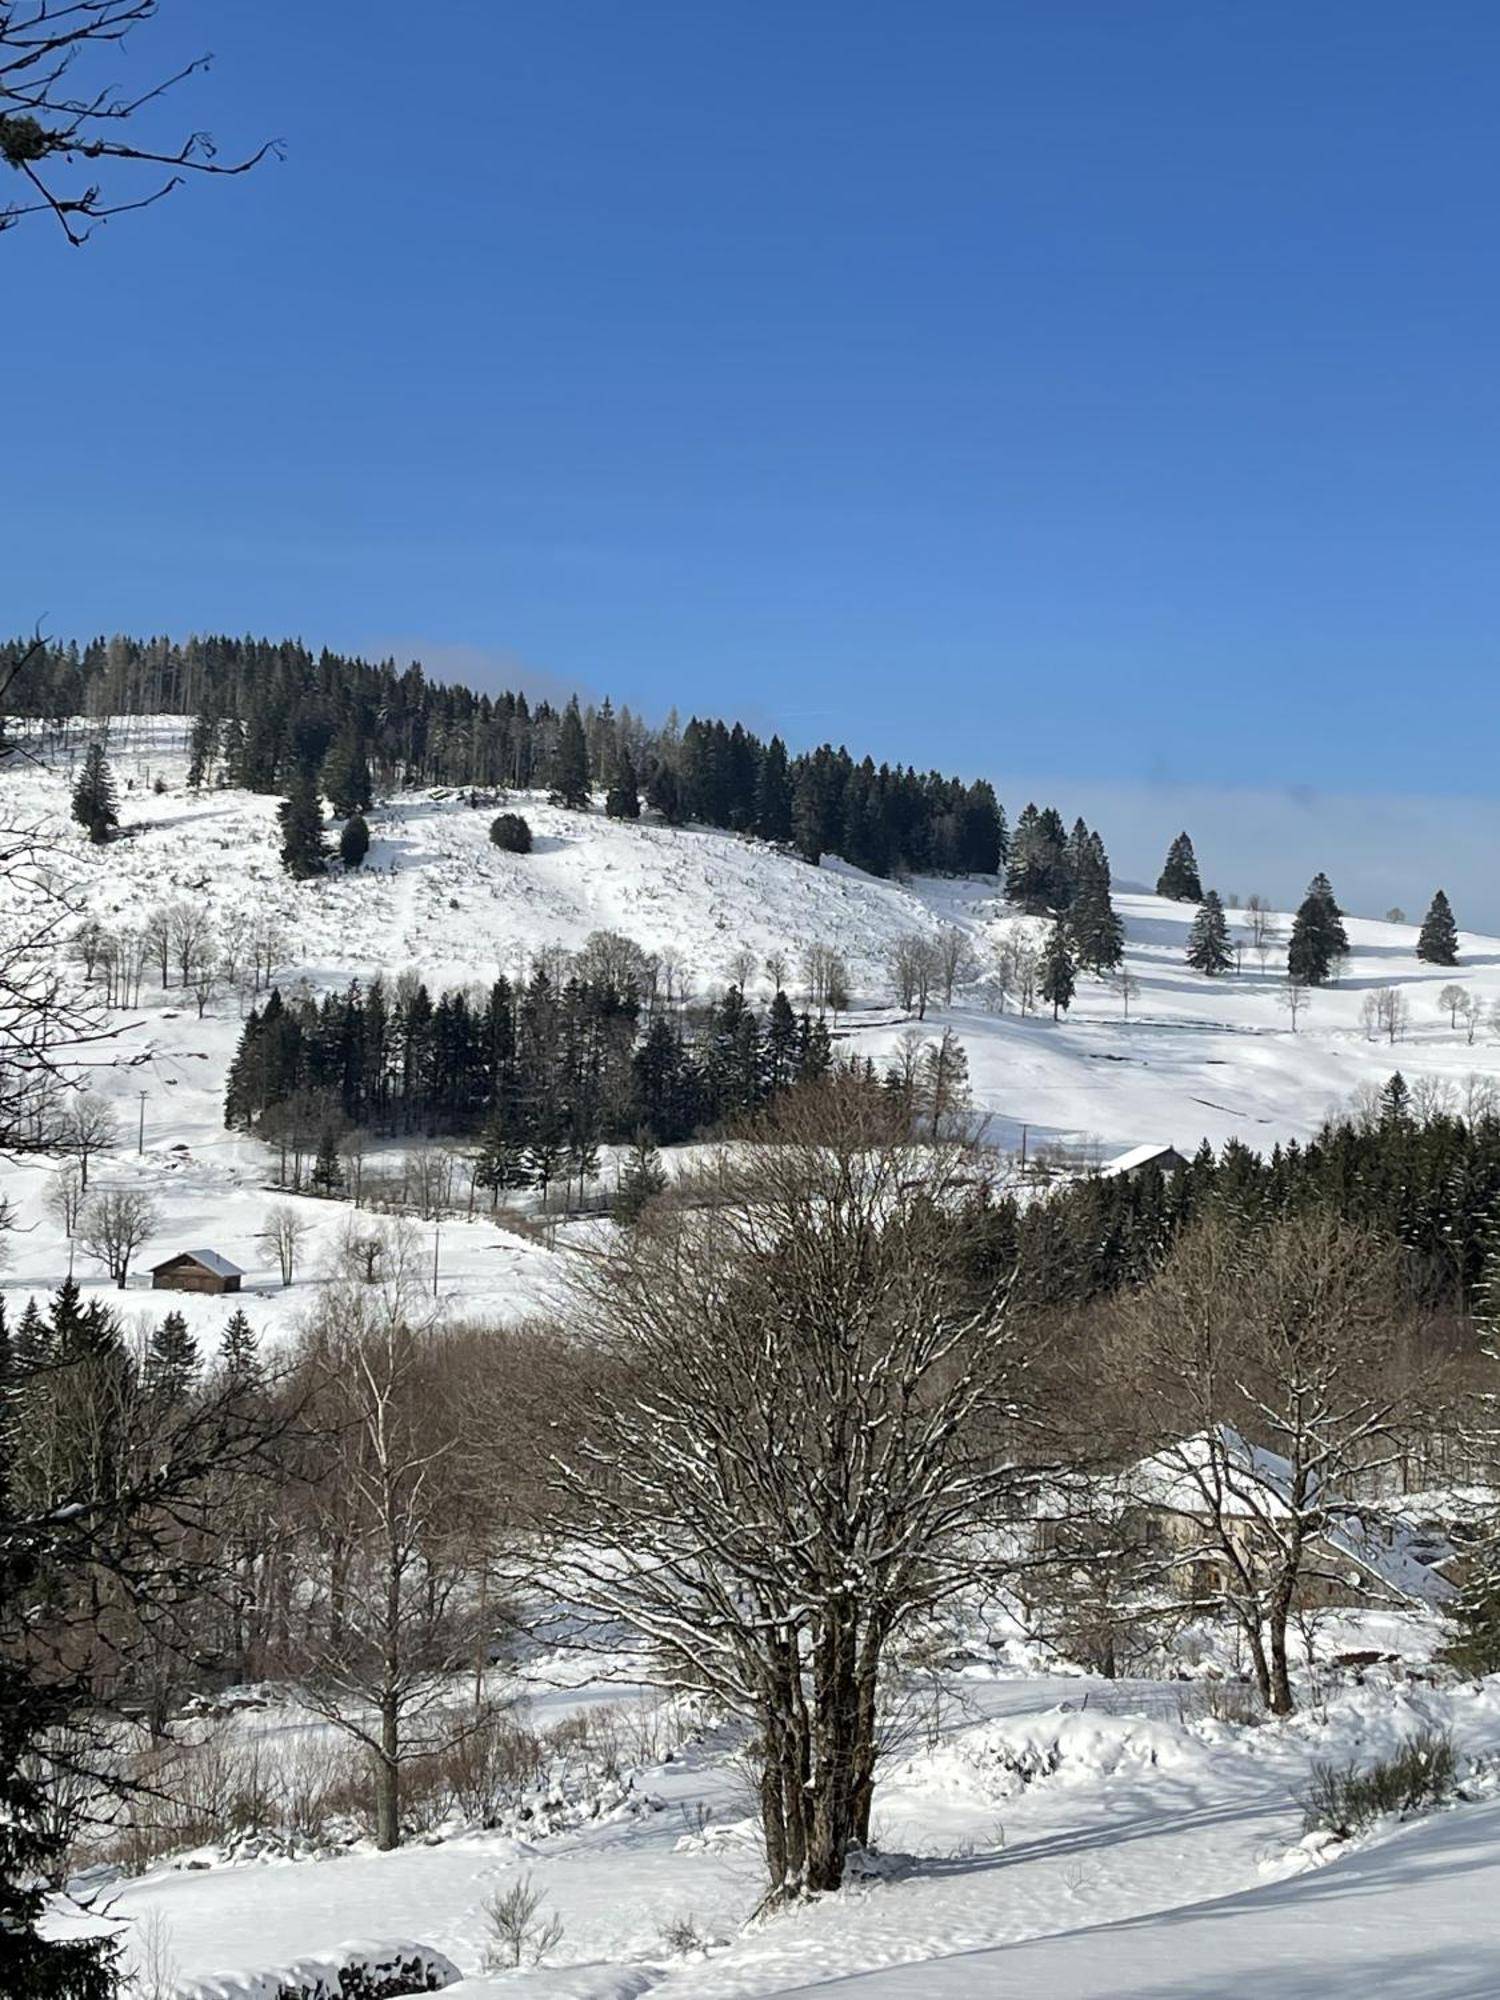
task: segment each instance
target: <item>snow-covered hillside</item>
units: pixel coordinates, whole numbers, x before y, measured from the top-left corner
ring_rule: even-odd
[[[1058,1671],[1020,1640],[968,1639],[924,1684],[909,1734],[886,1765],[876,1806],[881,1862],[841,1898],[747,1927],[760,1890],[745,1770],[729,1734],[709,1728],[524,1831],[451,1826],[391,1855],[360,1841],[306,1855],[204,1852],[110,1885],[111,1909],[186,1978],[329,1952],[350,1936],[412,1937],[479,1973],[486,1897],[529,1874],[564,1926],[553,1969],[455,1988],[462,1994],[733,1996],[835,1992],[860,2000],[1046,1992],[1064,2000],[1226,2000],[1257,1966],[1284,1998],[1360,1991],[1448,2000],[1500,1991],[1500,1946],[1485,1914],[1500,1888],[1492,1772],[1500,1755],[1500,1693],[1426,1681],[1437,1624],[1424,1611],[1341,1614],[1321,1636],[1322,1652],[1399,1649],[1407,1665],[1361,1689],[1334,1675],[1326,1702],[1264,1729],[1215,1721],[1169,1684],[1104,1687]],[[1456,979],[1489,1011],[1500,998],[1500,942],[1467,936],[1456,974],[1418,963],[1413,929],[1351,918],[1349,965],[1293,1027],[1283,1009],[1280,952],[1211,981],[1182,962],[1191,909],[1143,895],[1120,895],[1133,991],[1085,977],[1065,1021],[995,1011],[981,978],[1010,934],[1041,925],[1010,913],[993,881],[882,882],[707,830],[624,824],[518,799],[538,837],[529,857],[499,853],[487,839],[491,814],[452,794],[410,794],[376,805],[367,867],[298,885],[278,866],[274,800],[234,791],[190,792],[180,725],[156,722],[112,742],[126,836],[95,849],[68,820],[68,769],[11,765],[5,811],[44,828],[78,910],[122,928],[166,898],[201,904],[215,923],[279,923],[278,984],[317,990],[412,968],[435,987],[524,971],[534,952],[611,928],[676,961],[701,995],[727,981],[737,954],[786,957],[796,998],[807,948],[834,945],[848,960],[854,1005],[836,1024],[845,1046],[882,1058],[909,1026],[892,1005],[885,968],[891,943],[913,930],[963,929],[982,971],[951,1007],[930,1011],[924,1033],[952,1025],[967,1045],[976,1100],[1001,1146],[1055,1142],[1108,1154],[1140,1142],[1269,1144],[1312,1131],[1329,1110],[1399,1067],[1463,1093],[1500,1083],[1500,1042],[1453,1028],[1437,996]],[[297,1324],[347,1206],[293,1197],[312,1230],[296,1282],[283,1291],[260,1231],[273,1201],[264,1147],[223,1127],[223,1092],[245,996],[222,989],[205,1006],[151,975],[91,1080],[120,1110],[120,1142],[91,1164],[92,1182],[148,1190],[161,1214],[137,1271],[177,1250],[209,1246],[244,1268],[251,1323],[273,1341]],[[1302,1842],[1296,1795],[1317,1758],[1372,1757],[1429,1723],[1452,1730],[1474,1798],[1412,1828],[1387,1827],[1343,1854]],[[422,1224],[422,1258],[450,1312],[499,1322],[554,1298],[567,1251],[480,1215]],[[11,1304],[62,1279],[71,1253],[43,1201],[58,1162],[25,1154],[0,1164],[18,1224],[1,1284]],[[638,1664],[624,1658],[525,1667],[527,1711],[540,1728],[623,1698]],[[244,1720],[272,1758],[294,1758],[322,1725],[278,1696]],[[1368,994],[1395,984],[1411,1018],[1399,1044],[1369,1039],[1361,1019]],[[207,1347],[229,1312],[222,1298],[172,1296]],[[113,1301],[143,1329],[162,1309],[139,1274]]]
[[[118,729],[110,745],[127,837],[94,849],[68,818],[69,767],[14,761],[7,772],[7,813],[47,828],[57,841],[56,865],[82,909],[120,927],[165,898],[199,902],[217,924],[275,917],[286,935],[278,982],[322,988],[413,967],[435,988],[521,971],[536,950],[610,928],[678,961],[700,995],[725,984],[737,953],[786,955],[795,999],[808,945],[836,946],[848,963],[855,1005],[837,1024],[843,1044],[883,1058],[908,1025],[891,1006],[885,961],[894,938],[951,925],[968,932],[982,968],[991,966],[1007,933],[1043,927],[1009,912],[992,880],[881,882],[835,862],[816,869],[764,845],[709,830],[620,823],[552,807],[541,796],[516,800],[535,828],[536,850],[524,857],[499,852],[487,839],[491,814],[453,793],[406,794],[372,810],[373,848],[362,871],[296,884],[278,866],[274,799],[233,791],[190,792],[182,724],[164,720]],[[1379,1084],[1398,1063],[1409,1079],[1443,1078],[1461,1095],[1475,1076],[1500,1082],[1500,1042],[1483,1026],[1471,1045],[1437,997],[1456,978],[1489,1010],[1500,997],[1500,941],[1466,935],[1456,973],[1418,962],[1414,928],[1350,918],[1351,957],[1339,985],[1313,994],[1294,1031],[1281,1005],[1281,951],[1262,965],[1247,945],[1241,974],[1207,980],[1182,961],[1192,907],[1129,893],[1116,898],[1127,929],[1128,1020],[1117,984],[1084,976],[1066,1018],[998,1012],[978,982],[924,1024],[954,1026],[967,1047],[976,1102],[1002,1148],[1058,1143],[1101,1158],[1144,1140],[1187,1150],[1237,1137],[1256,1147],[1308,1133],[1361,1085]],[[280,1294],[258,1232],[268,1200],[263,1148],[223,1129],[223,1079],[240,1030],[241,999],[220,991],[200,1019],[190,996],[149,976],[95,1086],[118,1101],[124,1145],[95,1168],[113,1183],[148,1186],[161,1204],[163,1225],[141,1262],[207,1243],[243,1266],[268,1324],[285,1320],[297,1302]],[[546,1295],[548,1252],[479,1220],[445,1225],[439,1250],[439,1287],[470,1311],[515,1313]],[[12,1289],[53,1285],[66,1271],[67,1250],[40,1210],[48,1168],[22,1160],[1,1168],[23,1223],[7,1282]],[[1411,1026],[1396,1045],[1366,1035],[1361,1014],[1370,991],[1394,983],[1407,998]],[[307,1203],[309,1271],[338,1218],[327,1203]],[[205,1331],[218,1325],[223,1308],[196,1300],[189,1311]]]
[[[194,1978],[331,1951],[346,1937],[415,1938],[477,1974],[489,1934],[483,1906],[496,1889],[526,1878],[562,1927],[542,1969],[449,1988],[463,2000],[529,1994],[559,2000],[733,2000],[821,1993],[871,2000],[1053,1995],[1058,2000],[1225,2000],[1261,1983],[1297,2000],[1373,1992],[1403,2000],[1487,2000],[1500,1986],[1500,1938],[1492,1914],[1500,1881],[1493,1761],[1500,1746],[1500,1688],[1375,1687],[1343,1694],[1289,1721],[1255,1728],[1206,1719],[1191,1689],[1144,1682],[1108,1684],[1031,1670],[1019,1659],[943,1676],[908,1749],[891,1757],[876,1801],[879,1856],[841,1897],[747,1926],[760,1890],[750,1796],[731,1742],[716,1730],[636,1764],[572,1823],[446,1835],[383,1855],[367,1846],[295,1859],[197,1853],[112,1888],[112,1913],[136,1944],[153,1936],[175,1974]],[[1369,1762],[1433,1726],[1452,1735],[1468,1799],[1405,1827],[1389,1823],[1350,1845],[1304,1834],[1298,1799],[1317,1760]],[[275,1710],[248,1718],[268,1756],[293,1749],[307,1721]],[[590,1690],[537,1687],[537,1721],[574,1711]],[[232,1980],[209,1990],[233,2000],[253,1989]]]

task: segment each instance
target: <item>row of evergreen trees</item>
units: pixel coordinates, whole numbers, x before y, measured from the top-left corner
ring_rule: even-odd
[[[560,1158],[648,1130],[663,1144],[684,1140],[724,1119],[752,1111],[778,1092],[826,1073],[832,1057],[822,1019],[796,1014],[780,991],[762,1017],[733,986],[720,1001],[690,1015],[643,1012],[637,993],[606,978],[570,978],[560,984],[540,968],[523,984],[499,977],[480,1001],[457,989],[433,998],[421,983],[390,989],[381,978],[325,997],[284,1000],[278,991],[249,1016],[229,1071],[225,1123],[274,1135],[291,1119],[300,1139],[322,1149],[329,1133],[350,1126],[383,1134],[482,1134],[488,1186],[551,1180]],[[319,1173],[337,1174],[320,1150]]]
[[[631,818],[645,805],[671,822],[692,820],[793,846],[810,860],[832,853],[871,872],[997,873],[1005,864],[1006,822],[991,786],[860,760],[832,744],[792,757],[779,736],[763,741],[741,725],[700,718],[656,728],[607,700],[586,710],[430,681],[417,663],[404,670],[291,643],[209,636],[185,643],[118,639],[43,649],[28,660],[7,695],[13,713],[59,725],[70,715],[113,716],[157,712],[192,716],[191,782],[225,781],[285,797],[322,792],[339,818],[368,810],[375,791],[409,783],[548,790],[562,803],[582,809],[601,788],[611,812]],[[0,648],[0,674],[26,650],[14,643]]]
[[[117,1314],[98,1298],[84,1299],[78,1283],[70,1277],[61,1285],[44,1310],[31,1295],[7,1336],[9,1365],[14,1379],[48,1385],[50,1395],[67,1390],[67,1370],[84,1367],[109,1369],[124,1391],[175,1397],[187,1394],[203,1373],[205,1361],[181,1311],[170,1309],[148,1334],[139,1353],[132,1352]],[[214,1362],[222,1377],[248,1390],[261,1381],[258,1339],[242,1309],[236,1308],[226,1323]]]
[[[1183,1226],[1210,1212],[1228,1215],[1249,1233],[1262,1221],[1310,1209],[1329,1209],[1406,1250],[1419,1299],[1429,1307],[1467,1312],[1500,1270],[1500,1118],[1486,1112],[1469,1120],[1449,1112],[1420,1117],[1399,1073],[1386,1084],[1375,1118],[1332,1121],[1305,1145],[1293,1141],[1262,1156],[1233,1139],[1216,1153],[1205,1143],[1186,1169],[1175,1174],[1089,1177],[1057,1189],[1043,1202],[1003,1199],[976,1213],[972,1235],[975,1254],[1000,1282],[1019,1256],[1029,1302],[1046,1307],[1077,1306],[1142,1282],[1155,1270]]]

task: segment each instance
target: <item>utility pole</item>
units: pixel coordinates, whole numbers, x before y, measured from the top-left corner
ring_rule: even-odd
[[[145,1089],[138,1091],[139,1103],[138,1126],[138,1156],[143,1155],[144,1127],[144,1115],[147,1093]]]

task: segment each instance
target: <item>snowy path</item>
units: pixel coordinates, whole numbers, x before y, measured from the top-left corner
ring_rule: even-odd
[[[1396,1832],[1381,1844],[1289,1881],[1169,1912],[1052,1935],[1012,1947],[948,1956],[896,1971],[819,1980],[784,1993],[830,2000],[996,2000],[1046,1995],[1048,2000],[1238,2000],[1250,1990],[1276,1994],[1278,2000],[1330,2000],[1330,1995],[1373,1995],[1382,2000],[1493,2000],[1500,1991],[1500,1804],[1468,1807]]]

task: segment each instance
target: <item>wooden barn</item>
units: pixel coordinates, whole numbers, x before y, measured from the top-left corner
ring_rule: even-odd
[[[152,1268],[152,1289],[160,1289],[218,1294],[237,1293],[241,1288],[242,1271],[212,1249],[180,1253]]]

